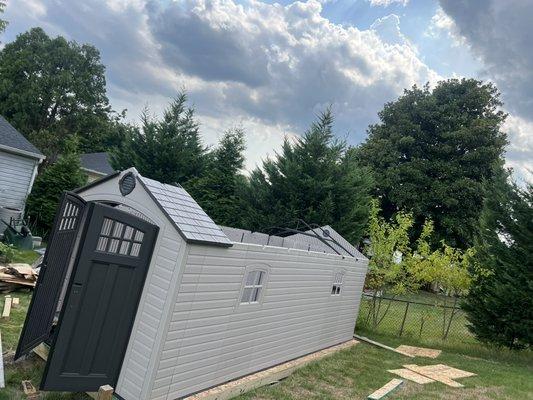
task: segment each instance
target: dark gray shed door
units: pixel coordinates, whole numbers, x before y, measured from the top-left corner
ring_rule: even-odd
[[[132,327],[158,231],[157,227],[132,215],[105,205],[89,202],[88,223],[82,237],[83,244],[79,250],[60,318],[57,335],[51,349],[41,385],[41,390],[78,391],[97,391],[100,386],[105,384],[116,385]]]
[[[72,193],[64,193],[61,199],[60,206],[56,215],[48,246],[43,259],[38,279],[27,314],[15,356],[15,360],[26,354],[43,341],[48,339],[52,326],[60,293],[71,257],[72,249],[78,233],[79,228],[82,224],[83,214],[86,203],[83,199]]]

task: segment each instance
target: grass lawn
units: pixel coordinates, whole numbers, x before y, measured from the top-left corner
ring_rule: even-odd
[[[533,399],[533,359],[530,353],[511,354],[507,352],[486,351],[479,357],[446,351],[435,360],[420,358],[411,359],[364,343],[360,344],[303,368],[277,385],[261,388],[240,396],[238,400],[251,399],[363,399],[394,377],[386,370],[399,368],[404,364],[415,363],[419,365],[442,363],[476,373],[478,376],[457,380],[466,386],[462,388],[450,388],[438,382],[422,385],[405,381],[404,386],[390,395],[387,399],[416,399],[420,400],[441,399],[496,399],[500,400],[513,399]],[[374,336],[390,345],[407,344],[412,342]]]
[[[386,370],[401,368],[402,364],[415,363],[421,365],[442,363],[476,373],[478,376],[460,379],[465,388],[450,388],[438,382],[425,385],[420,385],[406,381],[403,387],[392,394],[388,399],[477,399],[482,400],[533,399],[533,351],[517,353],[507,351],[490,349],[469,342],[441,341],[426,335],[421,339],[424,344],[443,349],[443,354],[435,360],[421,358],[411,359],[392,352],[362,343],[317,362],[311,363],[276,385],[261,388],[240,396],[238,400],[253,399],[351,399],[365,399],[371,393],[394,377]],[[11,400],[26,399],[21,389],[21,380],[31,380],[34,386],[38,387],[44,366],[44,362],[34,354],[27,359],[13,364],[12,358],[24,320],[31,294],[27,292],[10,293],[12,297],[20,297],[20,307],[12,309],[9,320],[0,319],[0,326],[5,361],[6,389],[0,389],[0,400]],[[410,344],[415,345],[419,344],[419,338],[412,335],[400,338],[358,329],[358,332],[389,345]],[[88,400],[88,396],[82,393],[56,393],[48,392],[41,394],[41,399],[72,400]],[[3,294],[0,298],[0,307],[3,307],[4,298]]]

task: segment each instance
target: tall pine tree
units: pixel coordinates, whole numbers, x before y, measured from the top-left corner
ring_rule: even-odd
[[[347,148],[345,143],[335,138],[333,131],[333,115],[328,108],[302,137],[293,142],[286,139],[281,150],[275,158],[264,161],[262,167],[252,171],[245,195],[245,201],[247,205],[245,226],[255,230],[275,226],[289,226],[297,219],[302,219],[309,223],[324,225],[329,224],[354,243],[359,241],[363,234],[366,225],[370,203],[369,193],[371,185],[369,174],[359,166],[352,150]]]
[[[142,129],[131,129],[125,132],[125,138],[120,146],[111,151],[111,162],[114,168],[118,170],[126,169],[133,166],[142,174],[153,179],[172,184],[176,183],[183,184],[189,180],[201,175],[205,166],[205,156],[206,150],[201,141],[198,124],[195,119],[193,107],[187,107],[187,95],[181,91],[165,111],[161,120],[156,120],[148,116],[148,111],[144,112],[142,118]]]
[[[240,191],[244,178],[240,173],[244,164],[244,154],[245,146],[244,131],[240,129],[233,129],[224,133],[219,142],[218,146],[208,153],[206,165],[203,175],[188,182],[185,187],[214,221],[219,224],[228,226],[241,227],[242,221],[242,215],[240,195]]]
[[[469,294],[463,307],[467,311],[471,331],[481,340],[514,349],[531,347],[533,340],[533,186],[529,185],[525,190],[508,181],[508,174],[500,168],[493,181],[485,185],[485,204],[481,215],[479,232],[476,239],[477,254],[476,259],[476,267],[473,271],[475,277]]]

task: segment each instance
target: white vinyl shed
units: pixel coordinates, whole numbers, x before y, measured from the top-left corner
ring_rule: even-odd
[[[149,400],[177,399],[290,360],[352,339],[368,263],[366,258],[329,226],[283,237],[217,226],[183,188],[165,184],[143,177],[133,167],[93,183],[64,198],[47,255],[50,280],[38,283],[17,351],[17,358],[42,339],[52,344],[41,387],[45,390],[91,391],[106,383],[114,386],[119,397],[128,400]],[[59,302],[61,312],[50,327],[40,327],[41,322],[32,322],[33,308],[38,308],[41,315],[49,309],[57,310]],[[59,294],[52,305],[40,300],[39,292],[54,292]],[[54,245],[62,233],[62,250],[54,250]],[[52,266],[54,260],[68,260],[59,267]],[[71,249],[66,258],[65,247]]]

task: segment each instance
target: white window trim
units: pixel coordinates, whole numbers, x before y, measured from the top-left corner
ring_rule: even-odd
[[[242,278],[242,282],[241,287],[237,301],[237,306],[245,308],[256,307],[261,306],[263,303],[270,273],[270,267],[264,264],[254,264],[246,267]],[[254,288],[256,287],[261,287],[257,301],[253,302],[241,302],[245,288]],[[246,282],[249,273],[253,272],[255,271],[259,271],[263,272],[263,277],[260,285],[247,285]]]

